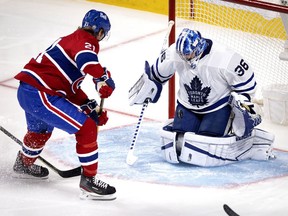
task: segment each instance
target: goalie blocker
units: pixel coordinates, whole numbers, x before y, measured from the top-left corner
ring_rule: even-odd
[[[161,151],[164,159],[170,163],[177,163],[181,162],[204,167],[209,167],[225,165],[239,161],[251,159],[252,160],[264,160],[275,159],[272,150],[274,139],[274,135],[268,132],[254,128],[250,136],[243,139],[240,139],[235,136],[219,137],[212,137],[197,135],[191,132],[181,133],[171,132],[173,120],[171,118],[168,123],[163,128],[161,132],[161,140],[162,144]]]
[[[135,104],[144,104],[144,102],[148,100],[149,102],[156,103],[160,97],[162,90],[162,83],[156,81],[152,78],[151,69],[149,64],[146,60],[145,63],[145,71],[139,79],[129,91],[128,93],[129,105],[131,106]]]

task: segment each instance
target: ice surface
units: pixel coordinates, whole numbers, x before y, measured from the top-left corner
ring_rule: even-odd
[[[167,85],[164,89],[163,95],[157,104],[150,104],[145,113],[145,117],[155,121],[145,119],[134,151],[140,159],[131,167],[125,164],[125,159],[142,106],[129,107],[127,99],[127,93],[132,84],[138,79],[143,70],[145,60],[153,60],[159,53],[167,24],[167,17],[156,14],[79,0],[43,0],[39,1],[29,0],[0,0],[0,80],[1,102],[0,124],[21,140],[26,131],[24,114],[17,102],[16,95],[17,82],[13,78],[28,60],[46,48],[58,37],[71,33],[80,25],[83,15],[91,8],[102,10],[108,14],[112,24],[112,31],[109,40],[101,44],[100,61],[111,71],[116,84],[116,90],[112,97],[104,101],[111,120],[99,132],[99,172],[102,179],[116,187],[118,198],[114,201],[105,202],[85,201],[79,199],[79,177],[64,179],[51,171],[49,180],[39,181],[25,180],[14,178],[12,168],[19,146],[5,134],[0,133],[0,216],[19,215],[23,216],[40,215],[44,216],[65,215],[85,216],[90,215],[112,216],[126,215],[150,216],[225,215],[222,204],[226,203],[240,215],[280,215],[287,215],[288,184],[287,169],[287,128],[264,121],[260,127],[276,134],[276,145],[279,161],[257,163],[249,161],[220,168],[204,169],[183,165],[178,166],[165,163],[160,156],[157,129],[167,117]],[[77,166],[74,153],[75,144],[72,136],[56,129],[43,154],[61,168]],[[91,97],[95,97],[95,91],[91,80],[85,80],[83,88]],[[59,159],[59,153],[64,155]]]

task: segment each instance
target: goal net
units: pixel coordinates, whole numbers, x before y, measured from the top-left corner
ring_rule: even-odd
[[[202,36],[227,45],[242,55],[250,64],[254,70],[256,79],[258,84],[258,89],[255,97],[262,100],[262,88],[271,84],[281,86],[288,89],[288,61],[282,60],[278,57],[284,50],[284,45],[287,38],[287,34],[281,16],[288,13],[288,7],[281,6],[282,15],[277,9],[274,4],[266,6],[265,9],[255,6],[255,7],[218,0],[176,0],[175,5],[175,15],[176,27],[175,32],[176,38],[184,27],[188,27],[200,31]],[[285,3],[286,0],[281,0]],[[280,0],[279,5],[281,4]]]

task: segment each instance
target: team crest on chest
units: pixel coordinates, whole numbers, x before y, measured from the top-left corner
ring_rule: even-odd
[[[82,82],[85,77],[86,76],[82,76],[80,77],[72,83],[71,88],[73,93],[75,94],[80,87],[80,86]]]
[[[202,85],[203,85],[199,78],[196,76],[191,80],[190,85],[184,84],[184,86],[188,95],[188,100],[193,106],[197,106],[198,107],[206,105],[208,103],[208,99],[207,99],[210,93],[211,89],[210,87],[203,87],[202,89]]]

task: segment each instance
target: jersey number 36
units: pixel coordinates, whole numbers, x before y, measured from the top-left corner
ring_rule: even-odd
[[[246,71],[250,68],[249,67],[247,63],[245,63],[245,62],[242,58],[239,65],[238,64],[234,71],[240,76],[243,76],[245,72]]]

